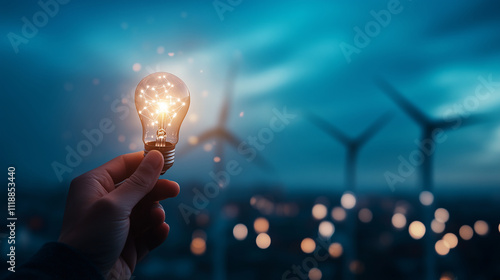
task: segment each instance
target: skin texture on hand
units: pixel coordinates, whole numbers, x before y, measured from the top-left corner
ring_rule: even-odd
[[[164,161],[162,154],[157,151],[150,151],[145,158],[142,152],[127,154],[118,157],[74,179],[71,184],[67,200],[62,229],[59,241],[79,250],[94,262],[106,278],[129,279],[138,261],[145,257],[149,251],[160,245],[166,238],[170,228],[165,222],[165,213],[158,201],[171,197],[175,197],[179,192],[179,187],[177,183],[163,179],[158,180]]]

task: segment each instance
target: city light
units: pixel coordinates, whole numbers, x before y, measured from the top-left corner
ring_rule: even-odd
[[[395,228],[400,229],[404,228],[405,227],[407,222],[406,218],[403,214],[399,213],[397,213],[393,215],[392,219],[392,223]]]
[[[304,253],[311,253],[315,250],[316,246],[316,244],[314,240],[310,238],[304,238],[301,243],[301,248]]]
[[[425,234],[426,230],[425,226],[422,222],[418,221],[413,221],[409,226],[409,233],[412,238],[417,240],[422,238]]]
[[[342,195],[341,200],[341,205],[346,209],[351,209],[355,207],[356,203],[356,198],[353,193],[350,192],[346,192]]]
[[[241,241],[242,240],[246,239],[248,232],[248,231],[247,227],[243,224],[238,224],[234,226],[233,230],[233,234],[235,238],[236,239]]]
[[[326,217],[327,213],[327,209],[325,205],[321,204],[317,204],[313,206],[312,210],[312,214],[315,219],[320,220]]]
[[[256,241],[256,243],[259,248],[262,249],[266,249],[270,246],[271,242],[271,239],[269,235],[265,233],[261,233],[257,236]]]
[[[268,231],[269,227],[269,223],[267,219],[262,217],[258,218],[254,221],[254,229],[256,233],[264,233]]]

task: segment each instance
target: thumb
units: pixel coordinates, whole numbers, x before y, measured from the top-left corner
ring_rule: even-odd
[[[162,154],[158,151],[152,149],[144,158],[133,174],[122,184],[116,189],[109,194],[109,198],[129,211],[147,194],[152,190],[158,180],[159,176],[164,164],[164,159]]]

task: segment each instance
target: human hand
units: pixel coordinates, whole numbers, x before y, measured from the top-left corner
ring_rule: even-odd
[[[158,180],[164,161],[162,154],[157,151],[150,151],[145,158],[142,152],[127,154],[118,157],[74,179],[71,184],[67,200],[61,233],[59,241],[79,250],[95,263],[105,277],[113,277],[119,279],[129,279],[138,261],[142,259],[151,250],[163,243],[169,233],[169,227],[165,222],[165,213],[158,201],[171,197],[175,197],[179,192],[179,187],[177,183],[163,179]]]

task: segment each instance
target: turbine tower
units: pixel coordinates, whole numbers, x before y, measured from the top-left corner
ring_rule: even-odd
[[[446,120],[442,119],[432,119],[408,100],[386,80],[380,78],[375,81],[380,89],[410,117],[421,129],[420,144],[427,140],[432,140],[435,129],[449,130],[452,129],[458,129],[457,122],[461,122],[460,126],[474,124],[484,120],[477,116],[468,116],[466,119],[459,116]],[[428,234],[425,240],[426,264],[426,279],[437,279],[436,262],[436,256],[434,249],[435,236],[430,232],[434,209],[434,202],[424,208],[423,218],[425,225],[428,230]],[[435,151],[437,147],[435,145],[433,151],[428,154],[424,160],[420,168],[421,181],[423,190],[431,192],[434,190],[433,169],[433,160]]]
[[[345,171],[346,189],[349,191],[354,193],[356,189],[356,169],[359,152],[370,139],[387,124],[393,115],[387,112],[374,121],[372,124],[356,137],[352,138],[343,133],[336,127],[325,120],[313,114],[309,114],[307,117],[311,122],[333,138],[345,146],[347,150],[346,158]],[[344,267],[343,272],[343,279],[354,279],[354,275],[349,270],[350,263],[356,259],[356,243],[355,239],[356,233],[356,216],[352,212],[347,219],[347,232],[346,237],[347,247]]]
[[[189,146],[181,150],[180,154],[186,154],[195,147],[205,142],[213,139],[217,141],[215,147],[215,156],[219,157],[219,162],[214,162],[214,172],[217,173],[223,170],[224,164],[224,155],[225,145],[228,144],[237,149],[238,145],[242,142],[231,132],[226,127],[228,121],[231,101],[233,96],[235,82],[240,61],[238,55],[229,67],[224,87],[224,99],[218,122],[216,126],[200,134],[197,138],[197,143]],[[210,203],[213,204],[213,212],[211,216],[213,220],[213,224],[208,238],[212,240],[213,254],[212,258],[214,273],[213,279],[218,280],[225,280],[226,278],[226,234],[228,226],[228,221],[223,215],[222,210],[224,205],[227,200],[227,196],[225,191],[220,191],[219,196],[212,199]],[[253,162],[265,171],[273,170],[272,166],[261,156],[258,153]],[[220,184],[223,182],[216,182]]]

